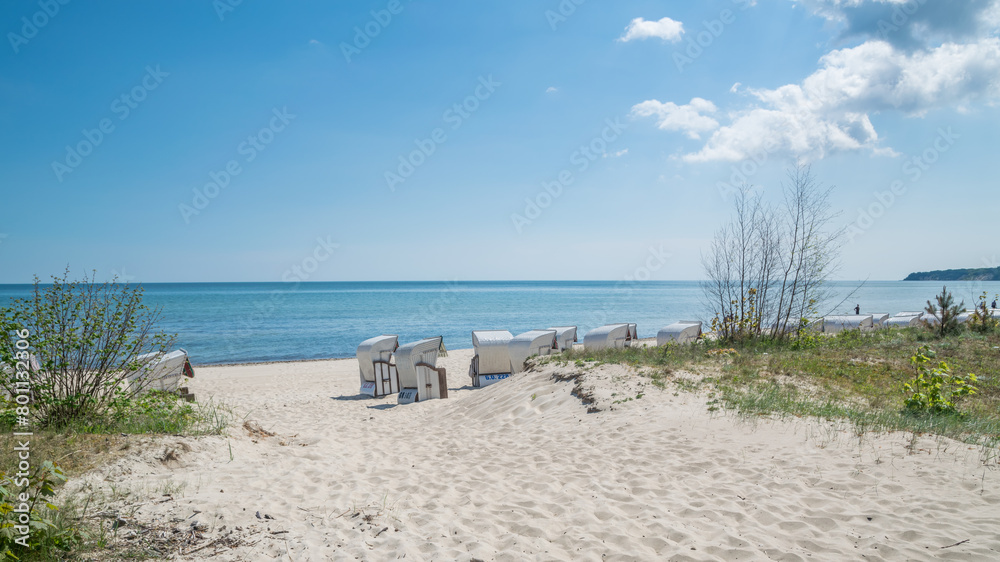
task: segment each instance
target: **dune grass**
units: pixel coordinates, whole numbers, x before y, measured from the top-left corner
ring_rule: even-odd
[[[625,364],[638,367],[660,387],[673,382],[687,390],[703,390],[710,394],[710,408],[725,408],[744,415],[804,416],[850,421],[858,431],[905,431],[936,434],[996,448],[1000,440],[1000,334],[965,333],[940,339],[924,329],[910,328],[901,330],[849,331],[833,336],[813,335],[782,343],[761,341],[735,348],[707,340],[694,345],[654,347],[634,347],[593,352],[571,351],[552,359],[581,364],[593,362]],[[916,374],[909,360],[920,345],[929,345],[956,375],[977,374],[977,394],[963,398],[958,405],[962,415],[915,414],[905,409],[903,385]],[[696,376],[674,377],[676,371],[685,371]]]
[[[59,428],[34,429],[29,439],[32,467],[38,467],[47,461],[54,462],[69,479],[111,462],[127,454],[147,440],[138,440],[134,436],[178,435],[193,436],[222,434],[234,416],[229,408],[211,401],[203,403],[182,402],[176,395],[162,392],[150,392],[136,399],[120,402],[108,416],[96,419],[81,419]],[[111,536],[111,521],[93,517],[94,506],[90,497],[60,497],[59,509],[46,512],[53,526],[43,533],[48,539],[32,550],[15,548],[14,553],[22,560],[101,559],[146,559],[157,554],[138,550],[107,550]],[[12,416],[8,409],[0,409],[0,473],[12,475],[18,462]]]

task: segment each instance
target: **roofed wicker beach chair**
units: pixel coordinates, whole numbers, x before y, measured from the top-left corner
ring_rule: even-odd
[[[499,330],[479,330],[471,332],[475,353],[470,365],[469,375],[472,380],[472,387],[484,387],[508,378],[512,372],[510,356],[508,350],[508,344],[514,338],[509,331]]]
[[[884,322],[890,318],[890,313],[872,313],[871,315],[873,318],[873,323],[874,327],[878,328],[883,326]]]
[[[558,352],[557,335],[556,330],[532,330],[515,336],[509,343],[508,350],[513,374],[524,372],[525,362],[530,357],[542,355],[548,355]]]
[[[969,322],[972,318],[975,313],[974,311],[969,311],[967,310],[960,313],[956,318],[958,322],[963,324]]]
[[[679,321],[662,328],[657,335],[657,346],[662,346],[670,342],[680,344],[693,343],[701,336],[702,330],[702,322],[698,321]]]
[[[400,388],[397,400],[398,404],[404,404],[448,397],[446,370],[436,366],[437,359],[443,347],[443,337],[435,337],[417,341],[400,346],[394,353]]]
[[[577,336],[577,326],[560,326],[558,327],[550,327],[547,329],[556,331],[556,336],[558,351],[561,352],[572,348],[574,343],[578,341]]]
[[[623,348],[629,346],[631,342],[636,339],[636,324],[611,324],[592,329],[584,335],[584,346],[586,350],[591,351],[609,348]]]
[[[356,354],[359,363],[361,394],[376,397],[385,396],[398,393],[400,389],[396,365],[392,361],[392,354],[398,349],[398,335],[381,335],[366,340],[359,344]]]
[[[182,375],[193,379],[194,373],[187,353],[183,348],[168,353],[154,352],[141,355],[135,359],[141,364],[138,370],[128,375],[129,384],[133,391],[142,392],[153,390],[158,390],[168,392],[177,392]]]
[[[888,328],[894,328],[917,327],[921,326],[921,318],[924,313],[900,313],[885,321],[882,325]]]
[[[874,324],[872,315],[844,315],[840,316],[828,316],[824,318],[824,322],[823,333],[837,333],[847,330],[858,330],[865,331],[873,329]]]

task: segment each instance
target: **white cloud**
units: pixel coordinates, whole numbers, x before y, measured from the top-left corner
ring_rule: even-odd
[[[633,19],[627,27],[624,34],[618,41],[626,42],[637,39],[644,39],[656,37],[667,41],[676,42],[680,41],[684,32],[683,24],[668,17],[665,17],[657,21],[644,20],[642,17]]]
[[[657,100],[647,100],[632,107],[632,114],[641,117],[655,116],[659,129],[684,132],[687,136],[693,139],[700,139],[700,134],[718,129],[719,124],[715,119],[706,115],[716,113],[717,109],[713,103],[707,100],[695,97],[686,105],[677,105],[672,102],[663,103]]]
[[[958,1],[936,0],[794,0],[837,26],[841,39],[879,39],[887,41],[900,48],[913,50],[948,42],[961,42],[983,37],[996,30],[1000,20],[1000,0],[966,0]]]
[[[623,156],[628,153],[628,149],[624,149],[613,153],[609,153],[605,152],[603,155],[603,158],[618,158]]]
[[[553,86],[551,86],[546,89],[546,93],[556,93],[558,90],[559,89]]]
[[[743,159],[764,151],[788,153],[802,160],[816,160],[834,152],[867,150],[877,154],[893,154],[892,150],[881,146],[881,141],[868,115],[880,112],[898,111],[910,116],[921,116],[932,110],[944,108],[962,109],[976,102],[992,103],[1000,99],[1000,39],[986,38],[974,43],[962,44],[947,43],[933,49],[909,52],[882,41],[870,41],[856,47],[832,51],[820,59],[820,68],[799,84],[790,84],[774,89],[748,89],[742,92],[757,100],[751,107],[729,114],[729,124],[719,127],[709,127],[715,121],[701,113],[714,113],[714,105],[704,100],[699,105],[677,106],[671,103],[645,102],[634,107],[632,112],[641,116],[656,116],[661,129],[682,131],[697,139],[697,132],[714,131],[700,151],[683,156],[684,161],[694,162]]]

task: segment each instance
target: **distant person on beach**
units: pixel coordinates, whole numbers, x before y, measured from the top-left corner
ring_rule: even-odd
[[[860,315],[860,306],[858,303],[855,308],[855,313],[856,315]]]
[[[991,306],[993,310],[997,309],[997,302],[998,301],[994,300]]]

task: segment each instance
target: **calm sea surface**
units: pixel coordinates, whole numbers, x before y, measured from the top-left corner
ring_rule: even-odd
[[[195,364],[209,364],[352,357],[359,342],[376,334],[399,334],[401,343],[443,334],[447,348],[471,348],[472,329],[506,329],[515,334],[535,328],[564,325],[578,325],[581,341],[584,331],[606,323],[637,322],[640,337],[653,337],[661,327],[680,319],[706,319],[699,282],[587,282],[344,282],[291,284],[277,283],[226,283],[144,284],[146,304],[163,308],[162,330],[178,334],[178,346],[187,349]],[[838,295],[821,312],[850,314],[857,303],[867,312],[894,312],[923,309],[925,302],[941,289],[942,282],[868,282],[844,303],[838,302],[858,287],[858,282],[838,282],[830,285]],[[1000,282],[952,282],[948,289],[969,305],[978,292],[1000,293]],[[6,304],[9,298],[28,296],[30,285],[0,285],[0,303]]]

